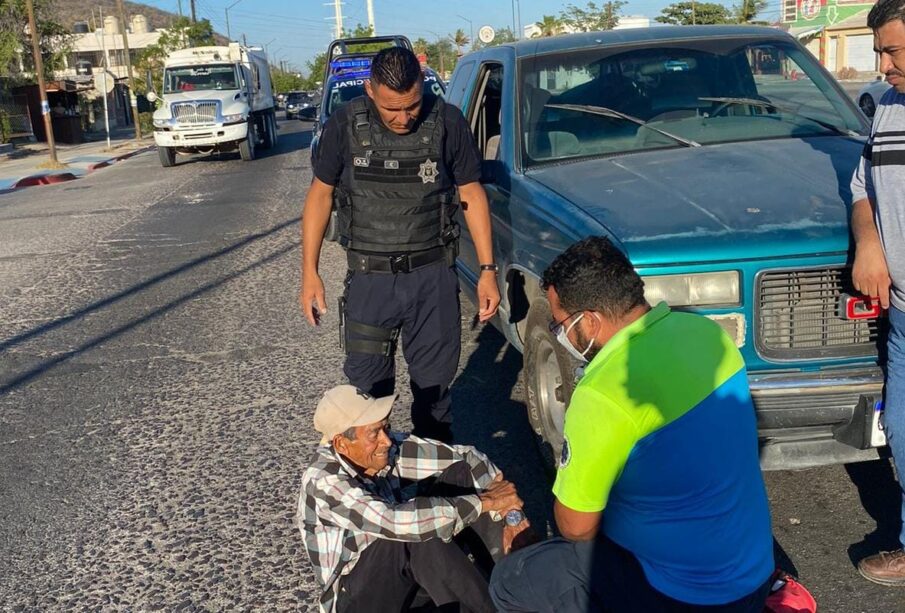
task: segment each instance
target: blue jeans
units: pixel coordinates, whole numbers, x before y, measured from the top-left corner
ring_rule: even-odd
[[[888,312],[890,325],[887,347],[888,356],[885,395],[884,426],[889,446],[896,466],[899,483],[902,490],[902,504],[901,513],[903,522],[899,538],[901,544],[905,547],[905,313],[891,306]]]
[[[648,581],[640,564],[633,554],[604,536],[599,536],[595,541],[571,542],[562,538],[554,538],[516,551],[501,559],[493,570],[490,586],[490,595],[498,611],[506,613],[761,613],[772,583],[769,579],[751,594],[727,605],[705,606],[680,602],[656,590]]]

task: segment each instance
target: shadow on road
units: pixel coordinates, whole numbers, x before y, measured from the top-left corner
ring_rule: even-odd
[[[275,158],[309,148],[312,140],[312,133],[310,129],[298,132],[287,133],[285,129],[285,122],[278,122],[282,129],[278,130],[278,142],[275,148],[265,149],[259,146],[255,149],[255,159],[252,164],[259,160]],[[200,164],[236,160],[240,160],[238,150],[206,154],[194,154],[186,156],[177,156],[177,165]]]
[[[47,333],[70,323],[77,322],[92,314],[201,265],[231,253],[252,243],[277,233],[288,227],[299,223],[298,218],[292,218],[265,230],[248,236],[226,247],[194,259],[101,300],[89,304],[75,312],[4,340],[0,341],[0,352]],[[240,276],[276,259],[284,254],[299,249],[297,239],[265,257],[232,273],[225,275],[157,308],[153,311],[96,337],[74,349],[54,356],[0,384],[0,394],[8,392],[30,381],[50,369],[125,332]]]
[[[901,490],[897,481],[891,459],[849,464],[844,467],[852,482],[857,488],[862,506],[876,523],[876,528],[872,533],[866,534],[863,540],[848,547],[849,558],[855,566],[863,558],[881,551],[895,550],[901,547],[899,543],[901,498]]]
[[[522,358],[518,351],[508,344],[500,332],[488,325],[477,333],[477,346],[470,356],[462,372],[452,386],[455,442],[472,445],[489,456],[502,470],[507,479],[514,482],[525,504],[525,510],[538,532],[543,535],[553,525],[551,484],[546,476],[535,440],[535,435],[528,421],[526,407],[522,399],[513,399],[513,390],[517,386],[522,366]]]

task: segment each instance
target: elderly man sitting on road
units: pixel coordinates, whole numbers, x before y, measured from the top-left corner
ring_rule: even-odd
[[[425,594],[437,606],[458,604],[458,611],[491,612],[495,610],[488,593],[487,577],[474,565],[457,541],[472,536],[467,545],[475,558],[508,551],[513,539],[527,528],[516,489],[484,455],[470,446],[454,446],[391,431],[388,419],[396,396],[375,398],[351,386],[341,385],[328,391],[319,403],[314,416],[314,426],[324,436],[311,464],[304,472],[297,516],[309,556],[324,590],[320,600],[321,610],[358,613],[404,611]],[[505,522],[493,522],[501,516],[508,514]],[[482,537],[487,548],[480,551]]]

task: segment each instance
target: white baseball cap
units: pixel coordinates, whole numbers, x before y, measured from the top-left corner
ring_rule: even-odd
[[[379,398],[374,397],[351,385],[341,385],[326,391],[318,404],[314,416],[314,428],[323,435],[321,443],[325,445],[330,443],[335,435],[344,432],[350,428],[375,423],[385,419],[390,413],[397,396],[393,395]]]

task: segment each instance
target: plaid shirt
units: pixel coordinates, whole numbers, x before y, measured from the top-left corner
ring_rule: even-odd
[[[361,474],[329,446],[318,447],[312,464],[304,471],[297,512],[297,521],[304,538],[306,550],[324,590],[320,600],[321,612],[333,611],[341,577],[351,572],[364,549],[378,539],[417,542],[438,538],[448,541],[465,527],[476,520],[483,510],[478,495],[466,495],[450,498],[417,496],[418,482],[437,475],[456,462],[465,461],[471,470],[476,490],[484,489],[499,471],[484,454],[469,446],[452,446],[392,431],[389,436],[393,442],[387,467],[372,478]]]

